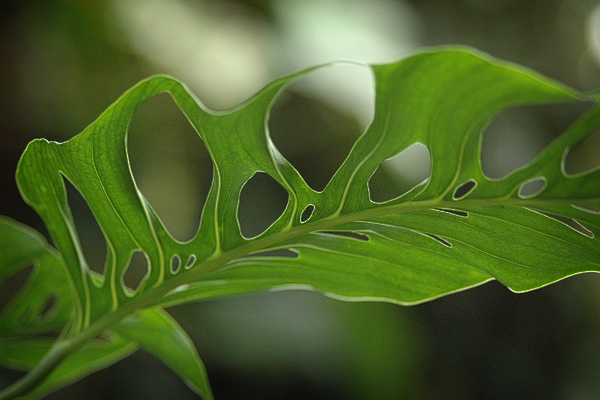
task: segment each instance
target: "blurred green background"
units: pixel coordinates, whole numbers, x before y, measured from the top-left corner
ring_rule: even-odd
[[[38,136],[62,142],[82,130],[128,87],[154,73],[167,73],[184,80],[209,108],[224,109],[237,105],[274,78],[311,65],[340,60],[380,63],[394,61],[422,46],[454,43],[468,45],[532,68],[586,92],[600,88],[600,6],[598,0],[269,0],[187,1],[181,0],[3,1],[0,5],[0,213],[45,231],[37,215],[21,201],[13,179],[17,161],[28,142]],[[515,294],[495,282],[417,306],[403,307],[387,304],[338,302],[312,292],[265,293],[169,309],[194,340],[207,367],[217,399],[600,399],[600,278],[587,273],[527,294]],[[324,68],[292,85],[279,99],[268,123],[274,142],[314,189],[322,189],[344,158],[355,139],[369,122],[373,100],[370,71],[363,67],[347,64]],[[175,237],[184,241],[194,235],[211,178],[211,163],[200,140],[167,95],[146,102],[132,121],[130,137],[131,163],[137,183]],[[586,108],[580,105],[526,107],[502,113],[484,134],[483,167],[490,177],[500,177],[529,161]],[[52,399],[183,399],[195,397],[180,380],[150,355],[139,353],[48,397]],[[239,214],[243,234],[250,236],[262,232],[284,207],[287,195],[271,180],[258,174],[243,189]],[[370,182],[374,201],[393,197],[428,175],[428,152],[416,145],[380,168]],[[105,244],[83,201],[71,190],[70,199],[90,263],[100,270],[105,258]],[[599,131],[567,156],[567,170],[574,173],[600,165]],[[0,369],[0,386],[6,386],[18,374]]]

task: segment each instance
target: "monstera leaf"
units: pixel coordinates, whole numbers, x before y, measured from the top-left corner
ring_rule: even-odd
[[[212,398],[204,369],[189,338],[161,307],[276,288],[310,288],[340,299],[385,301],[411,305],[496,279],[514,291],[531,290],[583,271],[598,271],[600,264],[600,169],[570,176],[563,170],[567,151],[600,126],[600,110],[595,96],[583,94],[524,69],[465,48],[444,48],[423,51],[394,64],[372,66],[376,90],[375,117],[323,191],[314,191],[272,143],[267,127],[270,109],[281,90],[311,69],[274,81],[238,108],[225,112],[208,111],[179,81],[163,75],[149,78],[129,90],[79,135],[64,143],[35,140],[29,144],[18,166],[17,181],[24,198],[43,218],[57,250],[50,248],[38,235],[7,219],[1,221],[0,279],[5,279],[28,265],[34,266],[30,281],[1,315],[0,332],[11,339],[0,343],[0,362],[32,371],[4,393],[4,397],[44,388],[55,377],[54,388],[124,356],[139,346],[147,349],[172,367],[201,396]],[[213,178],[196,236],[185,244],[174,239],[137,187],[130,169],[127,148],[127,126],[142,102],[162,92],[168,92],[199,134],[213,162]],[[534,161],[499,180],[485,176],[480,163],[482,132],[500,111],[520,105],[586,101],[595,103],[564,134],[552,142]],[[381,163],[416,143],[426,146],[432,159],[430,177],[399,197],[381,203],[370,200],[369,181]],[[288,205],[276,221],[257,237],[243,237],[237,216],[240,194],[245,184],[258,172],[267,174],[288,192]],[[67,198],[65,180],[77,188],[89,206],[107,241],[108,255],[102,273],[94,272],[86,262]],[[133,255],[141,252],[147,260],[148,272],[137,287],[128,287],[124,280]],[[30,335],[61,330],[53,346]],[[539,186],[533,194],[523,189],[534,182]],[[84,368],[76,377],[64,369]],[[20,347],[23,355],[7,350]],[[48,311],[48,297],[55,301]]]

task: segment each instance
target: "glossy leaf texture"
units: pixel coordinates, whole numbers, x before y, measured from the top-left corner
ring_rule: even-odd
[[[72,295],[64,264],[56,251],[48,245],[43,237],[33,230],[8,218],[0,217],[0,284],[12,284],[11,278],[32,268],[15,295],[0,311],[0,365],[14,370],[28,372],[40,363],[49,352],[69,336],[70,323],[73,317]],[[97,337],[92,337],[85,346],[72,352],[44,381],[29,394],[28,398],[38,398],[113,364],[141,348],[154,355],[170,367],[185,381],[192,390],[210,400],[212,396],[205,369],[191,340],[178,324],[162,309],[155,307],[134,313]],[[2,286],[7,291],[16,288]]]
[[[425,51],[395,64],[372,67],[376,82],[376,116],[323,192],[314,192],[276,149],[265,128],[270,107],[280,90],[301,73],[274,82],[239,108],[219,114],[206,109],[180,82],[165,76],[152,77],[130,90],[82,133],[64,144],[38,140],[29,145],[19,165],[17,179],[25,199],[41,214],[64,260],[76,293],[75,304],[79,326],[85,327],[102,314],[137,297],[148,297],[154,303],[224,292],[228,295],[283,285],[308,285],[335,295],[353,298],[380,298],[402,303],[419,302],[495,278],[516,291],[532,289],[575,273],[598,269],[599,257],[597,236],[600,190],[600,171],[566,177],[562,165],[565,152],[598,126],[598,107],[586,114],[530,164],[501,180],[490,180],[483,174],[479,157],[482,130],[499,111],[518,105],[588,100],[581,94],[523,69],[465,50]],[[189,243],[179,243],[171,237],[135,185],[127,157],[127,126],[137,107],[148,98],[167,90],[201,136],[214,164],[213,180],[197,235]],[[380,163],[416,142],[426,145],[431,155],[431,178],[401,197],[380,205],[369,200],[368,181]],[[257,172],[267,173],[289,193],[289,204],[276,222],[260,236],[248,240],[241,235],[237,218],[238,197],[244,184]],[[63,179],[68,179],[86,199],[108,242],[109,254],[102,283],[93,278],[83,256],[65,194]],[[143,251],[149,261],[150,273],[134,295],[120,281],[134,251]],[[534,179],[544,179],[545,188],[531,199],[519,195],[520,186]],[[591,232],[591,238],[540,212],[572,218]],[[297,257],[251,255],[281,247],[293,251]],[[172,257],[196,261],[173,274],[169,269]],[[467,195],[457,199],[454,193],[468,181],[476,184]],[[302,212],[310,205],[314,210],[308,221],[302,221]],[[340,235],[333,232],[360,232],[360,238]]]
[[[281,90],[311,69],[274,81],[238,108],[218,113],[207,109],[183,84],[168,76],[153,76],[130,89],[79,135],[62,144],[39,139],[30,143],[18,166],[17,180],[24,199],[41,215],[61,256],[70,286],[73,315],[69,335],[76,336],[95,326],[105,326],[141,309],[223,297],[270,289],[310,288],[340,299],[386,301],[403,304],[418,303],[496,279],[514,291],[528,291],[577,273],[600,270],[600,169],[571,176],[563,171],[566,152],[600,126],[600,111],[597,96],[582,94],[531,71],[466,48],[439,48],[424,50],[396,63],[372,66],[376,90],[375,119],[355,143],[347,158],[322,192],[313,191],[271,141],[267,126],[271,107]],[[138,189],[130,169],[127,148],[127,128],[140,103],[162,92],[168,92],[199,134],[213,162],[213,179],[196,236],[184,244],[174,239]],[[529,164],[496,181],[485,176],[480,161],[482,132],[500,111],[521,105],[592,101],[591,108]],[[416,143],[427,146],[431,157],[431,177],[404,194],[383,204],[370,200],[369,180],[381,163]],[[240,195],[245,183],[258,172],[266,173],[286,190],[290,198],[281,216],[263,233],[250,239],[242,236],[237,215]],[[108,254],[102,275],[92,271],[85,259],[67,199],[64,180],[76,187],[88,204],[106,238]],[[149,273],[134,291],[122,282],[133,253],[142,251],[148,261]],[[543,189],[534,195],[522,196],[521,187],[531,181],[543,181]],[[162,319],[165,324],[160,330],[166,331],[171,319],[154,313],[146,320],[150,325]],[[132,328],[123,336],[139,343],[138,329]],[[203,368],[190,366],[188,374],[203,374]],[[172,260],[179,260],[182,268],[170,269]]]

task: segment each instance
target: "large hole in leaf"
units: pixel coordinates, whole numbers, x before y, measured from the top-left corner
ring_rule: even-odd
[[[585,103],[571,103],[569,104],[561,104],[526,106],[504,110],[493,120],[483,134],[483,139],[481,157],[483,171],[486,176],[493,179],[503,178],[515,170],[526,165],[534,159],[550,142],[561,134],[590,106]]]
[[[566,155],[564,163],[565,172],[570,175],[573,175],[585,172],[596,168],[600,168],[600,129],[597,129],[579,143],[570,149]]]
[[[369,181],[369,187],[371,200],[375,202],[384,202],[392,199],[398,197],[416,185],[422,182],[430,176],[430,166],[431,162],[430,155],[428,148],[420,143],[414,143],[401,152],[397,155],[381,163]]]
[[[145,101],[132,119],[129,130],[128,149],[131,166],[138,187],[158,215],[171,235],[177,240],[184,241],[192,239],[197,232],[202,211],[212,180],[212,162],[202,140],[169,95],[163,94]]]
[[[339,64],[318,69],[298,79],[288,87],[276,101],[270,114],[269,123],[270,136],[278,149],[298,170],[312,189],[319,190],[323,189],[347,156],[354,142],[371,122],[374,110],[374,84],[371,70],[366,67],[347,64]]]
[[[241,233],[246,238],[252,238],[262,233],[274,222],[281,216],[287,204],[289,195],[283,187],[271,177],[267,174],[259,172],[246,182],[241,192],[238,210],[238,217]]]
[[[28,281],[33,269],[33,265],[29,265],[21,269],[0,283],[0,315],[6,306],[11,302],[13,298],[18,292],[24,288]]]
[[[149,276],[150,268],[148,257],[144,252],[138,250],[133,253],[128,266],[123,273],[122,277],[122,281],[127,293],[131,294],[136,292],[145,279]]]
[[[107,247],[105,238],[96,220],[87,203],[75,186],[72,185],[68,179],[64,179],[68,201],[74,220],[83,253],[90,270],[99,275],[104,275]]]

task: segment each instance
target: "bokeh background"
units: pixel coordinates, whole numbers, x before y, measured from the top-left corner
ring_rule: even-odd
[[[422,46],[461,43],[527,66],[578,89],[589,91],[600,89],[600,6],[598,0],[225,0],[56,0],[34,1],[4,0],[0,5],[0,213],[45,231],[37,215],[21,201],[13,179],[18,158],[29,141],[40,136],[62,142],[82,130],[127,88],[153,73],[167,73],[184,80],[206,105],[219,110],[235,106],[275,78],[308,66],[340,60],[380,63],[396,60]],[[530,293],[514,294],[496,282],[413,307],[374,303],[342,303],[311,292],[275,292],[172,308],[171,312],[188,331],[205,361],[217,399],[600,399],[600,276],[586,273]],[[276,103],[268,126],[277,146],[316,190],[324,187],[372,116],[372,82],[368,70],[353,63],[327,67],[293,84]],[[199,138],[167,96],[159,96],[146,102],[132,121],[130,139],[132,169],[139,186],[176,238],[184,240],[194,235],[210,181],[211,163]],[[484,135],[483,166],[489,177],[500,177],[529,161],[585,109],[583,105],[525,107],[507,111],[494,120]],[[173,373],[148,354],[139,353],[56,393],[49,399],[177,399],[196,398]],[[258,175],[243,189],[239,215],[244,235],[261,233],[285,206],[285,192],[268,178]],[[428,175],[428,152],[416,145],[380,168],[370,183],[374,199],[392,198]],[[84,203],[72,189],[70,199],[90,263],[102,268],[106,246]],[[599,131],[567,156],[567,171],[574,172],[600,166]],[[16,374],[0,369],[0,385],[6,386]]]

